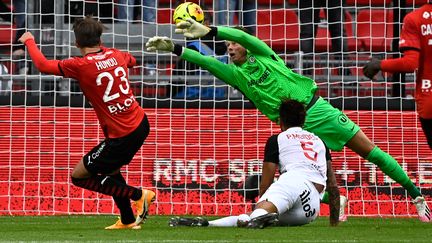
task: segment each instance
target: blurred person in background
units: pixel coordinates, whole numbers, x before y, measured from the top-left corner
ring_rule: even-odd
[[[345,36],[343,23],[344,21],[344,13],[342,0],[302,0],[298,2],[298,8],[300,23],[300,49],[304,55],[304,59],[308,62],[313,62],[315,53],[315,40],[320,22],[320,12],[322,8],[326,12],[327,24],[331,37],[331,43],[332,45],[331,52],[334,56],[336,60],[343,60],[343,54],[348,51],[347,41],[343,39]],[[307,74],[312,74],[312,63],[307,63],[305,66]],[[350,73],[349,69],[346,69],[345,74],[346,76]]]
[[[247,29],[254,34],[256,31],[256,22],[257,0],[246,0],[242,1],[236,0],[220,0],[214,1],[214,5],[215,21],[216,25],[221,26],[234,26],[234,18],[236,14],[238,18],[238,25],[244,26]]]
[[[156,23],[156,15],[157,1],[153,0],[118,0],[116,5],[118,13],[117,12],[117,17],[119,21],[124,23],[134,21],[136,13],[135,12],[136,5],[141,6],[141,19],[145,24],[152,23]],[[141,5],[139,5],[140,3],[141,1]]]

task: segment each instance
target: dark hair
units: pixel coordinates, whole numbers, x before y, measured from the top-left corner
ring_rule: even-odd
[[[306,113],[305,108],[303,104],[295,100],[287,99],[282,102],[279,109],[280,121],[281,124],[288,128],[290,127],[294,127],[298,126],[301,127],[304,125]]]
[[[236,29],[241,30],[250,35],[254,35],[251,30],[245,27],[241,26],[235,26],[232,28]]]
[[[100,38],[105,27],[102,23],[95,19],[91,16],[87,16],[81,19],[76,19],[74,23],[73,28],[75,35],[77,45],[81,48],[86,47],[92,47],[96,46],[100,44]]]

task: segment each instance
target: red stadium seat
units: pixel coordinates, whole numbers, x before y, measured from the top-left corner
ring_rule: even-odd
[[[160,24],[171,24],[172,22],[172,18],[174,10],[175,9],[165,8],[158,8],[157,11],[157,20],[156,22]]]
[[[14,41],[16,33],[16,30],[14,25],[7,24],[7,25],[2,24],[1,26],[0,24],[0,44],[2,47],[4,43],[5,44],[10,45]]]
[[[283,5],[285,1],[286,0],[258,0],[258,5],[264,5],[268,6],[277,5]]]
[[[346,5],[349,6],[386,6],[390,4],[391,4],[392,0],[346,0]]]
[[[257,12],[257,36],[268,44],[276,51],[280,51],[284,52],[289,51],[297,51],[299,48],[299,21],[297,15],[294,10],[288,9],[277,9],[273,10],[265,9],[259,9]]]
[[[406,6],[420,6],[428,2],[428,0],[407,0],[406,2]]]
[[[292,7],[298,6],[297,5],[298,0],[258,0],[258,4],[261,5],[265,5],[269,6],[276,5],[283,5],[285,1],[286,2]]]
[[[365,10],[360,10],[357,16],[357,39],[358,39],[360,48],[366,51],[386,51],[390,50],[391,42],[393,35],[393,12],[384,10],[375,10],[363,9]]]
[[[326,28],[319,26],[317,32],[317,34],[315,38],[315,50],[318,52],[322,52],[331,51],[332,46],[331,39],[330,31],[328,30],[328,26],[326,26]],[[348,42],[348,46],[349,50],[355,50],[356,48],[356,41],[353,35],[353,19],[351,15],[348,11],[345,11],[344,15],[344,27],[346,35],[346,41]],[[325,12],[322,8],[320,14],[320,18],[322,19],[326,19]]]

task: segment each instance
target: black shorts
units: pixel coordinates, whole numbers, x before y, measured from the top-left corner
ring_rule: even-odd
[[[124,137],[111,139],[107,138],[96,146],[83,157],[84,166],[91,174],[110,174],[113,172],[130,163],[134,156],[141,147],[148,135],[150,130],[150,128],[147,116],[144,116],[143,120],[137,128],[131,133]]]

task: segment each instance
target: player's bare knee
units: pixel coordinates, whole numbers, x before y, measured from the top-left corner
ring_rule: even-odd
[[[71,174],[72,179],[73,178],[77,178],[77,179],[90,177],[91,175],[85,167],[84,164],[83,160],[80,160],[74,168]]]
[[[362,130],[359,130],[354,136],[352,139],[347,142],[346,146],[361,156],[361,157],[366,158],[376,145],[366,136]]]
[[[278,211],[276,207],[272,202],[268,201],[263,201],[259,202],[256,206],[256,209],[260,208],[265,210],[269,213],[278,213]]]

